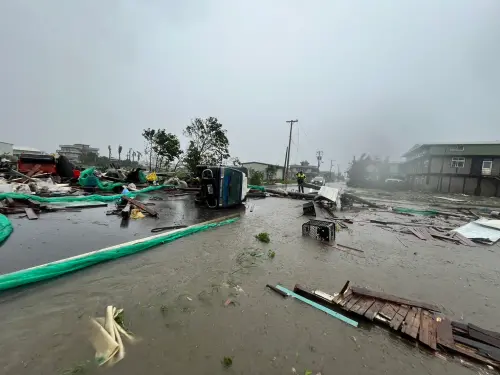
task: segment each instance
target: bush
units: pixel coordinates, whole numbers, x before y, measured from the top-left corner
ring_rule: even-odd
[[[250,185],[254,185],[261,186],[263,182],[264,176],[263,172],[252,170],[248,173],[250,174],[249,183]]]

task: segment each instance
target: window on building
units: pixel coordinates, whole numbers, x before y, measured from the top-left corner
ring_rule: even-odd
[[[451,163],[451,167],[454,168],[463,168],[465,165],[465,158],[463,157],[453,157]]]
[[[464,151],[464,145],[454,145],[449,148],[449,151],[454,152],[460,151]]]
[[[482,164],[482,175],[491,175],[492,169],[492,160],[484,160]]]
[[[424,168],[428,168],[429,164],[429,160],[424,160],[423,165]]]

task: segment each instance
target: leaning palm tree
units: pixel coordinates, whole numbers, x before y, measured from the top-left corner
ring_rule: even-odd
[[[119,145],[118,150],[119,157],[119,161],[121,161],[121,155],[122,149],[123,149],[121,145]]]

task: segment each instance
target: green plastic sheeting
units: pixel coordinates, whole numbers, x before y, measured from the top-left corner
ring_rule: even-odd
[[[265,187],[261,186],[253,185],[248,185],[249,190],[250,189],[257,190],[264,192],[265,191]]]
[[[120,194],[106,196],[102,195],[74,196],[48,197],[42,197],[34,195],[15,193],[0,193],[0,200],[7,198],[18,199],[30,199],[41,202],[46,203],[53,203],[76,202],[111,202],[119,199],[124,195]],[[143,189],[125,194],[130,197],[134,197],[138,195],[166,188],[174,188],[174,185],[160,185],[156,186],[150,186]]]
[[[3,291],[25,285],[51,279],[69,273],[100,263],[116,259],[143,251],[159,245],[169,243],[183,237],[212,228],[221,226],[235,222],[239,218],[233,218],[217,223],[195,225],[190,227],[169,233],[149,237],[138,241],[115,246],[74,257],[61,260],[7,274],[0,275],[0,291]]]
[[[115,187],[119,187],[124,184],[119,182],[117,183],[105,182],[101,182],[94,174],[95,168],[93,167],[85,170],[81,172],[78,182],[82,187],[88,186],[93,187],[97,187],[101,190],[106,191],[112,191]]]
[[[5,215],[1,214],[0,215],[0,244],[4,242],[10,235],[13,231],[13,227],[10,221]]]
[[[400,207],[397,207],[393,208],[393,211],[399,213],[404,213],[417,214],[425,216],[433,216],[438,215],[438,211],[432,210],[421,210],[409,208]]]

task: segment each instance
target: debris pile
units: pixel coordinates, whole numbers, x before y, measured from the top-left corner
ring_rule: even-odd
[[[433,304],[417,301],[371,290],[366,288],[353,286],[348,281],[338,294],[331,295],[319,290],[309,290],[297,284],[292,292],[280,285],[274,286],[267,284],[266,286],[283,297],[291,296],[316,308],[354,327],[359,327],[357,322],[337,311],[343,311],[351,315],[355,315],[366,321],[375,323],[388,328],[394,332],[425,347],[434,352],[440,351],[464,356],[481,364],[491,366],[496,369],[500,370],[500,333],[484,329],[472,324],[465,324],[461,322],[452,321],[441,313],[440,307]]]

